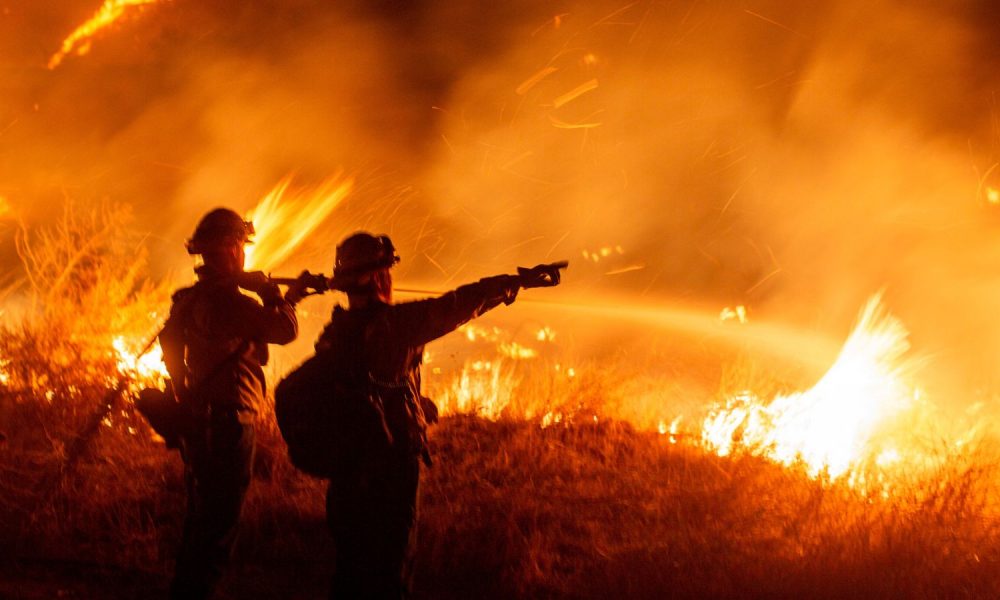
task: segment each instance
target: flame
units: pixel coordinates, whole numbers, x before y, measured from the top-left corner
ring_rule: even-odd
[[[525,360],[534,358],[538,355],[537,351],[531,348],[523,346],[515,342],[507,342],[499,344],[498,348],[499,353],[506,357],[516,360]]]
[[[0,384],[5,385],[9,384],[10,376],[6,369],[9,363],[7,360],[0,358]]]
[[[908,333],[900,321],[885,312],[880,303],[880,296],[875,295],[862,310],[857,326],[847,340],[834,364],[813,388],[805,392],[778,397],[766,404],[750,392],[743,392],[730,399],[725,406],[712,412],[703,423],[702,442],[723,457],[741,448],[786,465],[801,462],[812,478],[824,473],[833,481],[866,461],[872,460],[887,465],[898,459],[899,452],[891,448],[880,448],[876,437],[914,403],[916,391],[907,385],[903,377],[906,367],[902,359],[909,346],[907,339]]]
[[[168,376],[163,360],[163,354],[158,342],[146,352],[140,356],[136,348],[138,344],[127,341],[124,336],[118,336],[113,341],[113,346],[117,356],[117,366],[119,371],[133,378],[137,386],[150,386],[161,387]]]
[[[481,341],[490,342],[497,342],[504,332],[498,327],[487,328],[476,324],[469,323],[459,327],[458,331],[464,335],[468,341],[473,342]]]
[[[277,266],[287,259],[312,232],[319,227],[348,194],[353,186],[353,179],[336,174],[312,189],[289,191],[292,177],[288,176],[279,182],[249,214],[249,218],[253,221],[256,232],[256,243],[247,247],[246,266],[248,270]]]
[[[544,429],[548,428],[554,425],[562,424],[564,418],[562,413],[550,411],[544,415],[540,423],[540,427]]]
[[[47,66],[50,70],[55,69],[67,55],[74,51],[81,56],[89,52],[92,39],[98,32],[113,24],[125,13],[128,8],[152,4],[159,0],[105,0],[103,4],[93,16],[74,30],[63,42],[60,49],[49,60]]]
[[[460,375],[445,392],[440,404],[441,414],[474,414],[494,421],[498,419],[510,403],[517,382],[511,372],[505,368],[501,359],[494,361],[476,361],[466,362]]]
[[[720,321],[724,322],[734,320],[741,324],[747,324],[747,310],[744,305],[739,305],[734,308],[727,307],[722,310],[720,314]]]
[[[540,342],[551,342],[555,340],[556,333],[546,325],[538,330],[535,337]]]
[[[0,218],[4,217],[11,213],[11,208],[5,197],[0,196]]]

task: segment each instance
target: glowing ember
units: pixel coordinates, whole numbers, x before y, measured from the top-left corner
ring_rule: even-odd
[[[556,334],[553,330],[546,326],[538,330],[535,337],[540,342],[550,342],[554,341]]]
[[[518,360],[523,360],[535,358],[538,354],[536,350],[521,345],[514,342],[505,343],[500,344],[498,347],[500,354],[506,357]]]
[[[5,385],[9,384],[10,377],[6,370],[9,363],[9,361],[0,358],[0,384]]]
[[[827,475],[832,481],[874,457],[879,464],[890,464],[898,454],[895,450],[878,447],[877,438],[896,418],[913,405],[915,390],[907,386],[903,379],[905,368],[902,357],[909,347],[905,326],[881,308],[879,296],[875,296],[865,306],[856,327],[847,340],[834,364],[815,386],[807,392],[778,397],[766,404],[750,392],[744,392],[730,399],[725,406],[712,412],[703,423],[702,441],[720,455],[727,455],[740,448],[766,457],[786,465],[802,462],[811,476]]]
[[[59,51],[52,56],[47,65],[50,70],[56,68],[66,56],[73,52],[81,56],[89,52],[92,39],[97,33],[116,22],[129,8],[157,3],[158,0],[105,0],[103,4],[93,16],[70,34],[63,42]]]
[[[563,420],[563,416],[562,413],[552,412],[547,412],[543,417],[540,424],[541,428],[545,429],[550,427],[554,425],[561,424]]]
[[[747,323],[747,311],[744,305],[740,305],[733,308],[727,307],[722,310],[720,314],[720,321],[724,322],[729,321],[735,321],[742,324]]]
[[[989,187],[986,191],[986,196],[989,203],[995,205],[1000,203],[1000,189]]]
[[[569,378],[573,378],[577,375],[575,369],[571,367],[565,368],[560,364],[555,364],[554,369],[558,372],[566,373],[564,374]]]
[[[460,326],[457,330],[464,335],[468,341],[473,342],[481,341],[490,342],[497,342],[500,338],[503,332],[500,328],[496,327],[489,328],[470,323]]]
[[[605,246],[593,251],[585,250],[582,251],[582,255],[584,259],[596,263],[608,258],[615,254],[620,255],[624,255],[624,250],[622,246],[619,245],[614,247],[609,246]]]
[[[353,178],[344,178],[339,173],[312,189],[290,191],[291,177],[286,177],[251,211],[249,218],[253,221],[256,232],[255,243],[247,247],[246,266],[248,270],[280,266],[312,232],[316,230],[349,193],[353,186]]]

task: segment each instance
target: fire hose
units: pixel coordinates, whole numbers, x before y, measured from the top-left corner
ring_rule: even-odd
[[[331,291],[347,291],[347,286],[342,282],[322,274],[314,274],[305,270],[298,278],[266,276],[271,283],[287,287],[298,286],[304,290],[303,297],[310,295],[322,294]],[[568,261],[559,261],[553,263],[541,264],[530,268],[518,267],[518,275],[522,280],[522,287],[528,288],[539,287],[551,287],[559,284],[561,279],[561,270],[568,267]],[[403,287],[393,287],[393,291],[406,294],[439,295],[443,291],[426,289]]]

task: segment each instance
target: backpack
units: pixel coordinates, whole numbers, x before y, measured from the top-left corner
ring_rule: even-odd
[[[391,445],[391,437],[380,402],[373,394],[366,370],[358,369],[358,339],[356,327],[348,327],[356,331],[346,331],[336,338],[335,348],[319,351],[291,372],[276,386],[274,394],[276,419],[293,465],[308,474],[321,478],[331,478],[359,467],[362,462],[382,455]]]

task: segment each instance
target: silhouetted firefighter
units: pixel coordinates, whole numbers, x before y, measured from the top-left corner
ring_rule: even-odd
[[[244,497],[250,482],[255,442],[254,415],[265,394],[265,380],[262,366],[268,362],[268,343],[287,344],[296,338],[298,326],[293,304],[283,296],[277,286],[260,273],[244,273],[244,245],[250,242],[254,227],[231,210],[219,208],[203,216],[187,246],[188,253],[203,257],[203,265],[196,268],[198,283],[174,293],[170,315],[159,337],[176,398],[190,415],[180,439],[167,440],[181,445],[186,467],[188,503],[182,539],[170,592],[173,599],[207,598],[212,592],[231,553]],[[264,304],[240,292],[240,287],[256,293]],[[293,287],[289,300],[298,292]]]
[[[519,274],[489,277],[433,298],[393,305],[391,267],[400,260],[389,237],[360,232],[348,237],[337,248],[332,287],[348,293],[348,309],[338,306],[316,345],[317,354],[278,386],[276,402],[310,394],[309,386],[327,388],[326,397],[313,403],[316,413],[311,420],[299,415],[298,421],[337,423],[325,462],[302,451],[287,434],[293,462],[306,470],[330,478],[327,496],[328,524],[335,543],[336,559],[331,596],[339,599],[408,597],[420,462],[431,465],[426,430],[438,418],[435,404],[421,395],[420,369],[425,345],[500,304],[512,304],[521,288],[557,286],[564,263],[519,270]],[[295,424],[283,423],[281,409],[277,414],[284,434]]]

